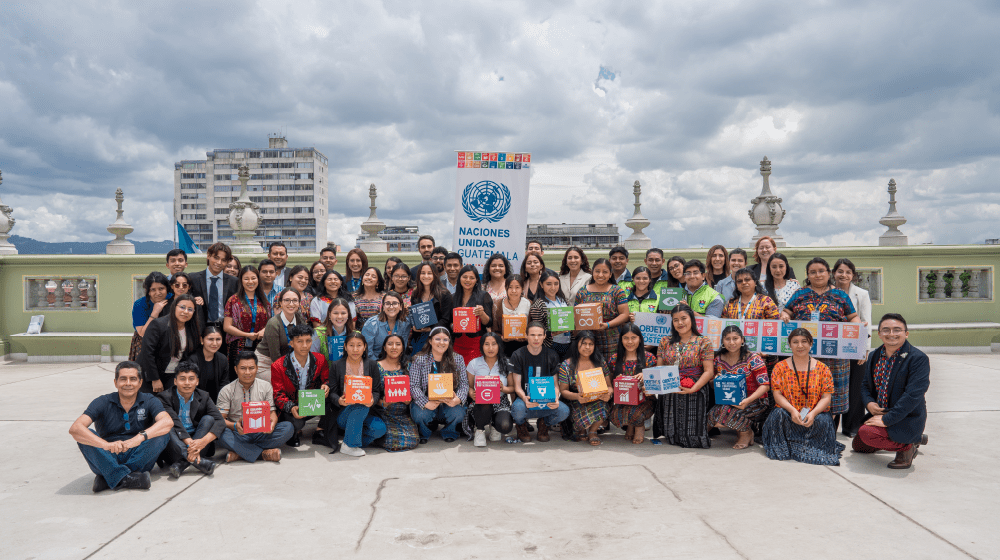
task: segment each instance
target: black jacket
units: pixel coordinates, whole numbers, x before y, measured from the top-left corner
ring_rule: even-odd
[[[902,444],[919,443],[925,427],[927,418],[925,395],[929,387],[929,360],[926,354],[913,346],[907,340],[898,351],[894,366],[889,375],[887,395],[888,402],[882,420],[892,441]],[[877,390],[874,379],[874,373],[877,360],[884,355],[884,346],[880,346],[871,352],[866,363],[867,367],[862,389],[862,402],[866,409],[868,404],[877,401]],[[872,416],[868,413],[866,419]]]
[[[189,279],[191,283],[190,294],[195,297],[201,297],[205,303],[203,312],[200,316],[207,321],[212,319],[208,317],[208,296],[209,292],[208,281],[208,270],[203,270],[188,275]],[[218,320],[221,322],[224,316],[224,306],[231,296],[237,293],[239,286],[239,282],[237,278],[231,275],[223,274],[223,296],[221,300]]]
[[[344,382],[346,374],[346,354],[345,356],[329,365],[329,384],[330,388],[329,399],[338,410],[341,408],[338,402],[340,398],[344,393]],[[363,358],[363,371],[364,375],[372,378],[372,398],[373,402],[372,409],[374,411],[378,408],[383,392],[383,381],[376,361]]]
[[[220,439],[226,425],[224,419],[208,393],[200,389],[195,389],[192,398],[190,413],[192,423],[196,427],[203,417],[207,415],[213,418],[214,422],[210,432]],[[187,432],[179,418],[180,399],[175,386],[156,395],[163,405],[165,410],[170,416],[174,423],[174,432],[182,441],[194,435]]]
[[[161,379],[171,358],[171,351],[169,316],[164,316],[153,320],[147,328],[142,339],[142,346],[138,359],[143,379],[150,382]],[[196,351],[200,351],[201,343],[194,320],[188,322],[185,329],[187,337],[186,348],[181,357],[182,361]]]

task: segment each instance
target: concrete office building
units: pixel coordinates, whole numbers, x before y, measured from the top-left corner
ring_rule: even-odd
[[[388,252],[418,252],[418,239],[420,235],[418,226],[388,226],[377,235],[387,243]],[[356,238],[355,248],[360,248],[361,243],[367,240],[369,236],[367,232],[362,231],[360,235]]]
[[[251,200],[260,205],[264,220],[255,237],[266,248],[271,242],[282,241],[290,252],[316,252],[327,244],[328,194],[328,159],[315,148],[289,148],[285,137],[269,136],[268,149],[217,149],[207,153],[207,160],[188,160],[176,162],[174,171],[175,217],[185,228],[197,245],[203,250],[216,241],[228,243],[234,241],[228,221],[229,206],[239,195],[238,167],[248,165],[250,174],[248,189]]]
[[[544,248],[562,249],[577,246],[583,248],[611,248],[621,243],[621,238],[616,224],[528,224],[526,231],[526,240],[539,240]]]

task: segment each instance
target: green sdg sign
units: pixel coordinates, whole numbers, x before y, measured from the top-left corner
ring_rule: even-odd
[[[657,309],[659,311],[671,311],[680,303],[686,301],[686,295],[683,288],[675,287],[661,287],[659,291],[659,301]]]

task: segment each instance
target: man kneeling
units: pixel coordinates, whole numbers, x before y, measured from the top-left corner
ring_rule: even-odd
[[[115,385],[118,391],[95,398],[84,412],[71,426],[69,433],[77,442],[89,466],[96,476],[92,490],[96,493],[109,488],[120,489],[150,489],[150,471],[168,442],[167,434],[172,426],[171,418],[154,395],[139,392],[142,382],[139,365],[132,361],[124,361],[117,365],[115,372]],[[96,432],[89,427],[96,423]]]
[[[272,385],[262,379],[257,378],[257,358],[253,352],[243,351],[238,355],[237,370],[238,379],[220,389],[217,406],[226,423],[226,427],[220,439],[220,445],[229,450],[226,461],[230,463],[241,458],[251,463],[262,457],[264,460],[278,462],[281,457],[280,446],[290,439],[294,432],[291,422],[278,422],[274,402]],[[269,431],[245,434],[242,423],[242,404],[252,402],[266,402],[270,409]]]
[[[170,442],[163,454],[169,465],[169,477],[178,478],[188,466],[192,465],[201,472],[207,475],[212,474],[216,465],[210,458],[209,448],[214,451],[214,441],[221,436],[226,424],[207,391],[198,388],[200,371],[193,362],[183,361],[177,365],[174,386],[156,395],[175,424],[169,434]]]

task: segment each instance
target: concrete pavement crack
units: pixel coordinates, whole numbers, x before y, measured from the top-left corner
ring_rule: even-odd
[[[746,560],[749,560],[749,557],[744,554],[738,549],[733,545],[726,535],[719,531],[707,521],[704,517],[699,515],[699,519],[720,538],[735,552],[742,558]]]
[[[381,498],[382,492],[389,480],[398,480],[398,477],[391,477],[381,480],[374,499],[370,506],[371,510],[370,517],[356,543],[355,552],[359,551],[364,539],[374,520],[377,510],[377,506]]]

